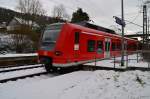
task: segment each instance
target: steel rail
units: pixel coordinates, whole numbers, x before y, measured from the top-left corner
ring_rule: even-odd
[[[44,66],[42,65],[38,66],[34,66],[30,67],[20,67],[20,66],[17,68],[12,69],[0,70],[0,73],[9,72],[22,70],[30,69],[42,67]]]
[[[42,72],[38,73],[26,75],[21,76],[17,77],[8,78],[0,80],[0,83],[5,83],[9,81],[15,81],[19,79],[23,79],[29,77],[39,76],[42,75],[47,74],[47,72]]]

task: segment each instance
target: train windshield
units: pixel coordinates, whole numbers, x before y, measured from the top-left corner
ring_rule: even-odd
[[[63,24],[58,24],[54,25],[48,25],[45,30],[43,35],[42,40],[41,49],[44,50],[53,50],[55,46],[56,42],[57,39],[61,30],[61,28]]]

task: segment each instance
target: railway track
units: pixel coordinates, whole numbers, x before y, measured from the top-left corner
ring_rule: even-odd
[[[20,79],[24,79],[30,77],[38,76],[43,75],[49,75],[49,74],[53,76],[56,76],[68,73],[79,70],[82,70],[80,69],[75,67],[67,68],[56,71],[52,71],[51,73],[47,73],[44,68],[44,67],[40,65],[35,67],[29,67],[31,66],[24,68],[15,68],[8,70],[4,70],[4,71],[0,73],[0,83],[5,83],[9,81],[15,81]]]
[[[14,81],[20,79],[22,79],[28,77],[39,76],[44,74],[48,74],[47,73],[43,67],[44,66],[38,65],[34,66],[30,65],[32,66],[21,67],[23,68],[19,67],[20,68],[14,68],[8,69],[8,68],[5,70],[1,70],[0,77],[0,83],[4,83],[10,81]]]
[[[0,69],[0,73],[8,72],[22,70],[31,69],[36,68],[43,67],[42,64],[37,64],[35,65],[22,66],[16,67],[6,68],[2,68]]]
[[[38,66],[32,66],[34,67],[29,66],[25,68],[15,68],[8,70],[4,70],[7,72],[1,72],[0,75],[0,83],[5,83],[9,81],[15,81],[19,79],[24,79],[24,78],[37,76],[44,75],[48,74],[45,70],[43,66],[39,64]],[[82,68],[76,68],[75,66],[73,70],[73,67],[60,70],[61,71],[57,71],[57,72],[58,73],[54,72],[51,74],[55,76],[58,75],[65,74],[71,72],[81,70],[93,70],[91,71],[96,70],[111,70],[123,72],[125,71],[136,70],[146,71],[150,71],[150,68],[133,67],[123,68],[119,68],[107,67],[103,67],[87,65],[86,66],[84,65],[80,65],[84,67]],[[27,73],[24,73],[25,72]]]
[[[0,83],[5,83],[9,81],[15,81],[19,79],[24,79],[30,77],[38,76],[42,75],[46,75],[49,73],[47,73],[42,65],[43,64],[36,64],[38,65],[33,65],[23,66],[15,67],[0,69]],[[56,72],[54,72],[51,74],[55,76],[57,75],[64,74],[75,71],[82,70],[93,70],[91,71],[96,70],[111,70],[120,71],[125,72],[123,71],[137,70],[146,71],[150,71],[150,68],[133,67],[124,68],[120,68],[106,67],[101,66],[99,67],[100,66],[84,65],[79,66],[83,68],[72,67],[64,69],[58,70],[56,74]]]
[[[9,81],[15,81],[19,79],[23,79],[29,77],[39,76],[45,74],[47,74],[47,72],[39,72],[41,73],[30,74],[16,77],[8,78],[0,80],[0,83],[5,83]]]

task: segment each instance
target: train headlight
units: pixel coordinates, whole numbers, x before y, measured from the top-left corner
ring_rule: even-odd
[[[55,51],[55,55],[57,56],[61,56],[63,53],[60,51]]]

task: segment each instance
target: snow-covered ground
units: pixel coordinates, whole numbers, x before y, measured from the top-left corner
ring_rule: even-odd
[[[51,78],[46,77],[45,79],[39,79],[35,81],[30,81],[26,80],[23,82],[19,81],[15,83],[11,83],[11,82],[3,84],[0,84],[0,95],[1,99],[150,99],[150,72],[132,71],[122,72],[108,71],[102,70],[98,70],[93,72],[91,71],[79,71]]]
[[[32,80],[28,78],[29,79],[20,80],[9,82],[2,84],[0,84],[0,98],[3,99],[150,99],[150,71],[144,71],[146,72],[136,70],[136,71],[117,72],[110,70],[112,71],[102,70],[98,70],[94,71],[78,71],[58,76],[52,78],[52,77],[45,76],[41,78],[35,78],[33,76]],[[108,65],[113,67],[113,60],[102,60],[104,61],[99,61],[101,62],[100,67],[103,63],[104,66]],[[134,60],[129,62],[135,66],[138,64],[145,67],[148,66],[146,62],[141,61],[137,64]],[[135,56],[131,55],[131,59],[135,58]],[[95,63],[90,63],[93,64]]]

